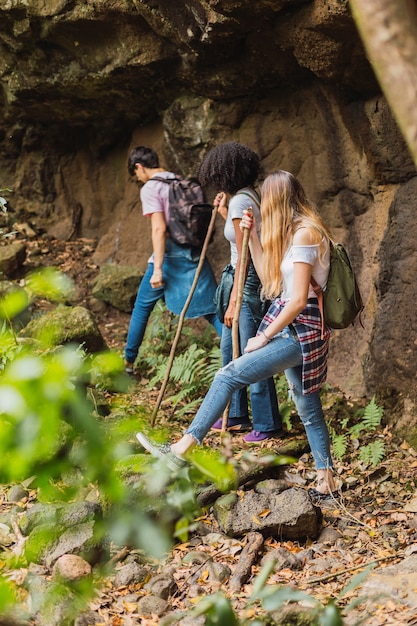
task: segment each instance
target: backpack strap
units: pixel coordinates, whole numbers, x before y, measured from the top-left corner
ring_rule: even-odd
[[[325,325],[324,319],[323,300],[323,289],[311,275],[310,281],[310,285],[311,284],[318,300],[318,303],[322,321],[321,328],[321,339],[324,339]]]
[[[260,200],[258,195],[256,191],[251,189],[252,188],[242,188],[244,189],[238,191],[235,195],[245,195],[255,202],[259,209],[260,207]]]
[[[176,176],[169,178],[158,176],[153,176],[146,182],[155,181],[164,182],[169,184],[174,181],[178,181],[181,180],[180,178]]]

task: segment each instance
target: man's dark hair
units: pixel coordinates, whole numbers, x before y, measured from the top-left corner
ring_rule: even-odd
[[[258,177],[260,169],[260,160],[257,154],[246,145],[235,142],[228,142],[215,147],[206,154],[202,161],[198,170],[198,179],[203,186],[209,185],[213,185],[217,191],[224,191],[233,195],[241,188],[254,185]]]
[[[130,175],[134,175],[135,171],[135,165],[138,163],[142,165],[147,168],[151,168],[151,169],[159,167],[159,159],[157,153],[153,149],[143,146],[139,146],[132,149],[129,155],[128,162],[128,171]]]

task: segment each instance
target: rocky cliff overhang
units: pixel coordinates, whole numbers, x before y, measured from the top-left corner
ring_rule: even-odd
[[[252,1],[214,0],[210,1],[94,0],[5,0],[0,5],[0,94],[2,106],[0,124],[3,153],[13,157],[19,152],[23,140],[28,147],[46,139],[63,152],[91,141],[97,147],[103,148],[128,135],[136,126],[145,124],[165,110],[174,98],[184,93],[212,99],[228,100],[249,96],[255,100],[276,88],[294,87],[315,77],[338,85],[340,89],[366,97],[379,91],[350,14],[347,0],[268,0]]]

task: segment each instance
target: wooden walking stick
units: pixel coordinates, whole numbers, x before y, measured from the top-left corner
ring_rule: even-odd
[[[243,298],[243,293],[247,270],[248,260],[248,254],[250,230],[249,228],[244,228],[243,234],[240,269],[238,279],[238,286],[236,304],[232,324],[232,358],[233,360],[239,357],[239,319]],[[221,434],[225,434],[230,408],[230,400],[223,414]],[[248,212],[252,213],[250,208]]]
[[[167,385],[175,356],[176,347],[177,347],[181,333],[186,312],[187,311],[196,287],[202,269],[206,254],[207,249],[214,229],[214,226],[217,213],[217,207],[213,207],[211,218],[200,256],[199,262],[197,266],[193,282],[191,286],[189,294],[185,302],[179,318],[178,327],[172,345],[165,375],[151,419],[151,426],[153,427],[155,422],[156,416],[163,398]]]

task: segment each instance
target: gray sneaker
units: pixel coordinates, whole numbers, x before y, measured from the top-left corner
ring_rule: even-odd
[[[182,468],[187,465],[186,461],[172,452],[170,443],[159,443],[153,442],[146,437],[143,433],[139,432],[136,437],[143,448],[147,450],[153,457],[162,459],[166,457],[168,467],[173,470],[177,470]]]

